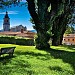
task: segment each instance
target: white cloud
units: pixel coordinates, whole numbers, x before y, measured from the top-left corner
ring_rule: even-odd
[[[8,11],[8,14],[18,14],[20,12],[18,11]],[[0,12],[0,14],[6,14],[6,12]]]

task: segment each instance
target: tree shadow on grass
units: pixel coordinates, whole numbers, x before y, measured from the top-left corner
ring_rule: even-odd
[[[65,72],[64,71],[61,67],[57,66],[49,66],[49,69],[53,71],[59,72],[61,74],[59,75],[63,74],[61,75],[75,75],[73,72],[74,71],[72,71],[65,69]],[[66,74],[65,73],[66,72]]]
[[[0,64],[1,62],[4,66],[5,65],[11,61],[11,59],[15,57],[15,56],[10,57],[12,56],[3,56],[1,57],[0,58]]]
[[[31,52],[21,52],[17,51],[16,54],[19,55],[27,55],[38,56],[43,56],[44,54]]]
[[[71,52],[62,50],[50,49],[45,49],[44,52],[45,50],[48,54],[39,53],[31,52],[18,52],[17,50],[16,54],[19,55],[26,55],[24,56],[29,55],[27,56],[30,60],[31,56],[33,57],[37,57],[36,58],[44,61],[45,60],[49,60],[51,56],[52,57],[55,59],[62,59],[63,62],[66,63],[70,64],[72,67],[74,71],[74,73],[72,74],[72,71],[70,74],[72,75],[74,75],[75,73],[75,52]],[[59,66],[51,67],[50,65],[49,69],[53,70],[62,71],[62,68],[58,67]]]
[[[31,75],[35,72],[32,70],[31,69],[31,65],[28,63],[29,62],[22,59],[18,60],[12,60],[12,61],[10,60],[16,56],[11,57],[7,56],[4,57],[1,57],[0,60],[0,75],[9,75],[14,74],[12,75],[19,73],[20,75],[25,73],[27,75]]]
[[[69,64],[73,67],[74,71],[75,74],[75,52],[70,52],[62,50],[49,49],[48,50],[44,50],[50,53],[51,55],[52,56],[56,59],[62,59],[62,61]]]
[[[49,60],[50,59],[50,55],[48,54],[44,54],[32,52],[21,52],[17,51],[16,54],[19,55],[25,55],[27,58],[28,59],[35,57],[40,60],[44,60],[42,61],[46,60]]]

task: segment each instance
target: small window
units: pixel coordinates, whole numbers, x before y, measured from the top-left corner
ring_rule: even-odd
[[[8,23],[8,20],[7,21]]]
[[[74,39],[71,40],[74,41]]]
[[[67,40],[70,41],[70,39]]]

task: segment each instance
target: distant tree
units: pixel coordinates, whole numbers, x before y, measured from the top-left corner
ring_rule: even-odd
[[[74,27],[71,26],[67,26],[67,28],[65,32],[65,34],[74,34]]]

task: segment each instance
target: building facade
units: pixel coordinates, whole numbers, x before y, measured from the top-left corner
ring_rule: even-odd
[[[63,38],[63,39],[62,43],[66,45],[75,45],[75,34],[65,34]]]
[[[10,31],[10,19],[8,15],[8,14],[7,10],[5,16],[3,20],[4,20],[3,25],[3,31]]]
[[[27,27],[25,25],[25,27],[21,25],[17,25],[19,26],[12,27],[10,30],[10,31],[17,32],[21,31],[22,28],[24,30],[22,31],[27,31]]]

